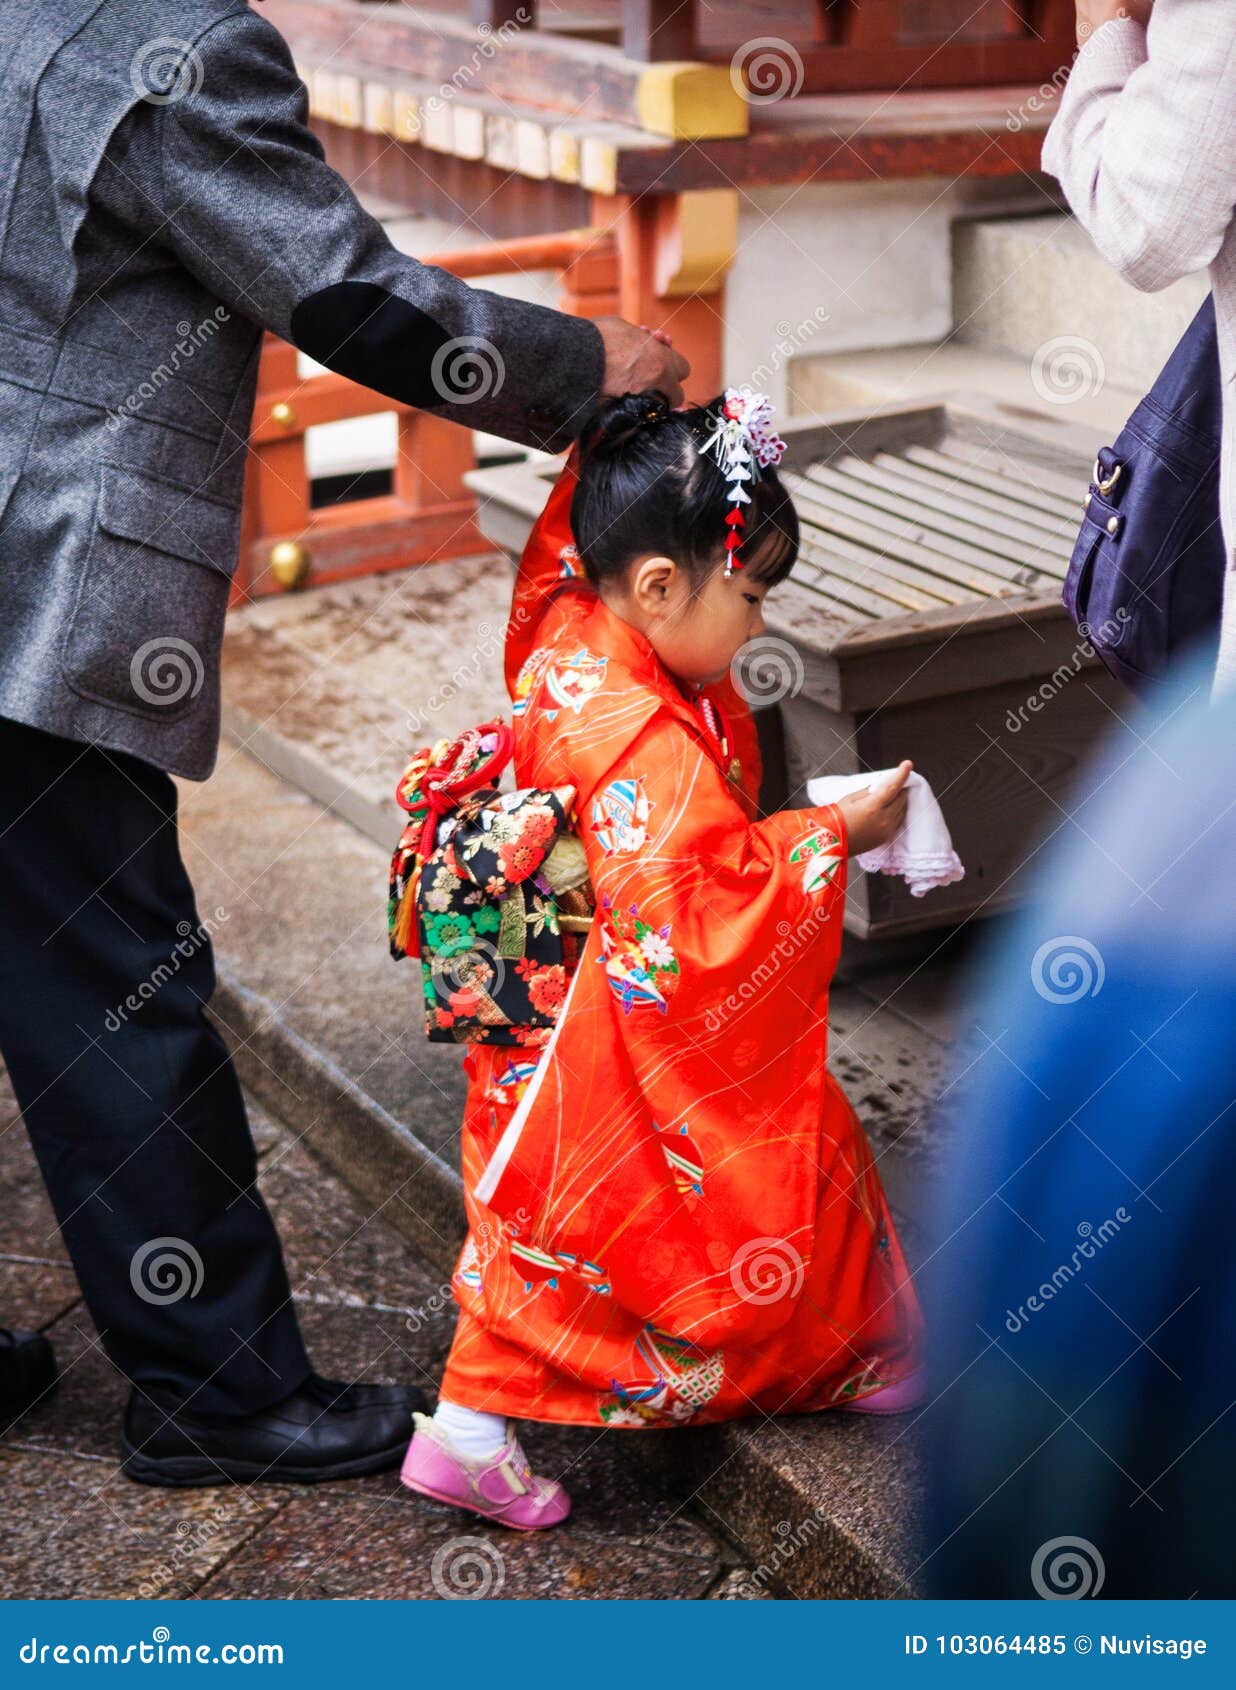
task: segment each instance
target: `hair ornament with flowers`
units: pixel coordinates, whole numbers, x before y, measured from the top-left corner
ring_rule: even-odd
[[[766,395],[727,388],[714,430],[699,449],[701,455],[710,454],[715,458],[728,484],[730,509],[726,516],[726,578],[743,565],[737,553],[742,543],[741,530],[746,523],[741,506],[752,502],[747,487],[758,478],[761,471],[779,465],[787,445],[777,434],[772,424],[773,405]]]

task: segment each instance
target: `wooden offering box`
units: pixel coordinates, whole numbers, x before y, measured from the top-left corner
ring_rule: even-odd
[[[886,937],[939,927],[1009,908],[1047,835],[1069,824],[1070,793],[1077,769],[1131,700],[1094,658],[1059,603],[1096,444],[1079,429],[1007,411],[983,399],[959,397],[904,407],[813,416],[783,426],[788,448],[783,465],[802,523],[802,552],[794,577],[771,594],[766,615],[769,633],[741,666],[742,684],[755,705],[778,711],[785,749],[784,789],[774,802],[804,806],[809,776],[884,768],[907,756],[934,786],[968,875],[959,883],[915,900],[898,878],[852,874],[846,925],[858,937]],[[479,497],[479,524],[487,537],[517,556],[557,469],[556,460],[474,472],[467,478]]]

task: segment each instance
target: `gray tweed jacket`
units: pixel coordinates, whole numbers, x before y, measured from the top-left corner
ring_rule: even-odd
[[[73,739],[125,750],[170,771],[204,779],[218,749],[218,649],[238,542],[239,508],[261,330],[270,328],[325,364],[401,400],[527,444],[564,446],[595,401],[604,361],[595,326],[475,289],[398,253],[333,170],[306,126],[306,97],[280,35],[241,0],[25,0],[0,7],[0,715]],[[482,399],[460,387],[455,340],[488,341],[505,370],[501,384]]]

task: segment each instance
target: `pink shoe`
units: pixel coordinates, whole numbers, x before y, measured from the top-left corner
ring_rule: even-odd
[[[520,1445],[508,1427],[507,1442],[495,1456],[475,1463],[460,1455],[428,1416],[414,1413],[415,1430],[403,1463],[401,1479],[406,1488],[435,1500],[459,1506],[492,1521],[519,1530],[538,1530],[557,1525],[569,1515],[571,1504],[567,1491],[555,1481],[533,1475]]]
[[[925,1369],[919,1368],[904,1378],[882,1389],[857,1400],[836,1405],[844,1411],[885,1415],[906,1413],[922,1405],[926,1398],[927,1375]]]

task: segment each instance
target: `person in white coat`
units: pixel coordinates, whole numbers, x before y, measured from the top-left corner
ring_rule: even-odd
[[[1236,688],[1236,582],[1231,571],[1236,550],[1236,395],[1227,392],[1236,374],[1236,0],[1077,0],[1079,53],[1043,149],[1043,168],[1059,179],[1071,208],[1105,259],[1135,288],[1152,293],[1187,275],[1208,269],[1215,302],[1225,403],[1221,474],[1221,509],[1228,565],[1215,689]]]

